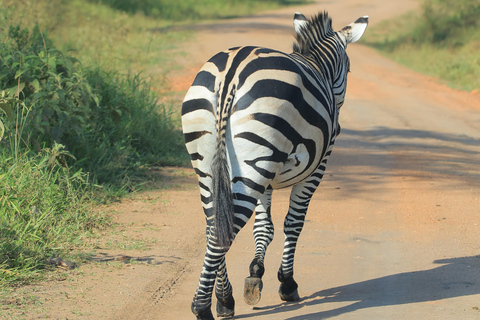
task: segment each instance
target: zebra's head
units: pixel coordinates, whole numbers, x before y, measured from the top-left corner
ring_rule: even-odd
[[[368,24],[368,16],[363,16],[339,31],[335,32],[332,28],[332,21],[326,12],[321,13],[309,19],[297,12],[294,16],[294,25],[296,33],[296,42],[293,47],[294,52],[302,55],[309,59],[314,60],[324,74],[331,80],[337,106],[339,108],[343,105],[345,96],[346,88],[347,75],[350,65],[349,59],[346,53],[346,48],[349,43],[355,42],[361,38]]]

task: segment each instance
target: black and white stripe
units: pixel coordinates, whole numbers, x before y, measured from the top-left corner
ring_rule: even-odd
[[[333,31],[330,19],[326,13],[321,13],[309,20],[297,12],[294,17],[296,36],[293,53],[289,54],[270,49],[252,46],[237,47],[218,53],[205,64],[197,75],[185,98],[182,109],[182,124],[187,149],[191,157],[192,164],[198,176],[202,203],[206,217],[207,248],[199,283],[192,305],[192,310],[199,319],[213,319],[211,312],[211,298],[214,288],[218,299],[217,312],[220,316],[233,315],[234,303],[224,257],[235,236],[255,212],[254,235],[256,246],[255,256],[250,268],[250,277],[246,279],[245,298],[248,304],[259,301],[265,252],[274,235],[270,212],[272,190],[292,186],[290,207],[284,222],[285,243],[283,257],[278,276],[281,283],[280,295],[283,300],[294,300],[298,298],[297,285],[293,279],[293,263],[297,240],[303,226],[308,204],[324,173],[327,161],[340,128],[338,122],[339,110],[344,101],[349,60],[345,51],[347,44],[359,40],[369,22],[367,15],[337,32]]]

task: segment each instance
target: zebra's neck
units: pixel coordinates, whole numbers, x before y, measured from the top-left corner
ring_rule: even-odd
[[[333,88],[333,81],[334,77],[333,70],[328,68],[321,63],[318,63],[317,59],[303,55],[297,52],[290,53],[290,55],[293,59],[305,67],[313,71],[313,74],[319,83],[325,84],[328,88]]]

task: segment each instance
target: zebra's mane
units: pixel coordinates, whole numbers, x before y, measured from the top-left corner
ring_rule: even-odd
[[[310,55],[312,45],[317,45],[321,43],[325,38],[334,34],[332,27],[332,21],[327,12],[320,12],[320,13],[307,20],[306,24],[302,26],[300,32],[297,32],[295,37],[296,41],[293,45],[293,51],[299,53],[303,55]]]

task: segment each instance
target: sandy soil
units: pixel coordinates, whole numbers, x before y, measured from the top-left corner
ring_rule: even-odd
[[[290,304],[280,303],[276,273],[280,263],[283,242],[282,225],[288,202],[289,190],[274,191],[273,212],[276,236],[267,253],[262,300],[254,309],[243,302],[243,285],[254,250],[251,222],[240,233],[226,258],[237,304],[236,319],[480,319],[480,95],[451,90],[436,80],[410,71],[384,58],[374,51],[357,43],[348,48],[351,62],[347,100],[340,117],[342,131],[329,163],[325,178],[311,202],[296,258],[295,273],[302,301]],[[32,319],[195,319],[190,311],[190,303],[197,284],[204,252],[204,220],[194,174],[190,169],[163,169],[169,188],[141,194],[112,207],[124,229],[116,236],[108,236],[110,240],[119,244],[117,249],[100,249],[97,263],[84,264],[64,281],[49,282],[34,289],[42,302],[40,310],[35,303],[17,317]],[[184,94],[200,65],[218,51],[235,45],[254,44],[290,51],[293,11],[309,15],[324,9],[330,11],[336,30],[368,13],[372,24],[418,7],[417,1],[346,0],[342,1],[319,1],[314,5],[284,9],[252,17],[196,27],[198,37],[188,45],[189,56],[182,62],[186,68],[171,78],[173,89]],[[147,244],[145,248],[135,248],[135,239]],[[132,256],[134,260],[120,261],[123,255]]]

